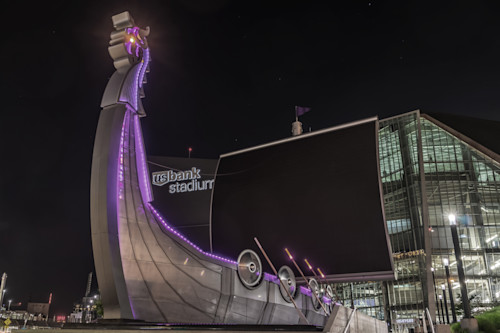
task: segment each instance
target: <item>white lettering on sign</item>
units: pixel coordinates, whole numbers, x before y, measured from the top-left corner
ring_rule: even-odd
[[[176,172],[172,170],[157,172],[152,173],[152,184],[158,186],[163,186],[169,183],[174,183],[169,185],[169,193],[173,194],[174,193],[190,192],[197,191],[208,190],[213,188],[214,179],[208,180],[197,180],[201,178],[201,170],[194,167],[189,170]],[[188,182],[180,182],[180,181],[191,180]]]

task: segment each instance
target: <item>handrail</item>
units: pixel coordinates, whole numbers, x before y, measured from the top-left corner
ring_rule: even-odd
[[[343,332],[343,333],[347,333],[347,329],[348,330],[352,320],[354,317],[354,315],[357,309],[355,308],[351,314],[349,318],[345,328]]]
[[[424,329],[426,332],[425,316],[427,315],[428,322],[430,323],[431,331],[433,333],[435,333],[434,325],[431,318],[430,313],[428,309],[429,308],[425,308],[425,311],[423,313],[423,317],[422,315]]]

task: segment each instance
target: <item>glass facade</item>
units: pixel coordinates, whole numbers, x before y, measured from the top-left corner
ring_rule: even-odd
[[[347,307],[351,305],[368,314],[380,319],[384,318],[396,329],[416,326],[426,307],[435,313],[437,323],[452,323],[454,314],[459,320],[463,312],[455,247],[460,246],[466,288],[473,313],[500,303],[500,164],[438,125],[438,123],[416,111],[380,121],[379,141],[380,174],[382,182],[386,220],[393,253],[396,281],[361,283],[344,283],[335,285],[340,299]],[[449,218],[450,213],[456,216],[458,241],[453,241]]]

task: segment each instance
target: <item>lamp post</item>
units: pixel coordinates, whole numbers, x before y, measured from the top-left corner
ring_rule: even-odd
[[[8,311],[10,311],[10,308],[12,300],[10,299],[8,302]]]
[[[446,313],[446,320],[447,324],[450,324],[449,318],[449,314],[448,309],[446,295],[445,289],[445,285],[443,284],[441,285],[442,291],[444,302]]]
[[[450,224],[455,255],[457,263],[457,268],[460,287],[461,291],[461,295],[464,312],[463,318],[471,318],[471,311],[469,302],[468,298],[468,294],[465,280],[465,276],[463,268],[462,257],[459,241],[456,220],[455,214],[449,214],[448,218]]]
[[[438,316],[438,318],[440,314],[439,311],[438,296],[436,290],[436,285],[434,269],[435,268],[431,267],[432,276],[433,280],[433,284],[435,296],[436,308],[437,308]]]
[[[445,265],[445,269],[447,280],[447,284],[449,293],[450,301],[450,306],[452,313],[452,318],[453,322],[457,322],[454,300],[450,278],[449,263],[448,259],[444,258],[443,261],[444,267]]]
[[[440,305],[439,303],[441,310],[441,323],[443,324],[445,323],[444,314],[443,304],[442,297],[443,299],[442,295],[439,295],[439,301]]]
[[[5,296],[6,290],[5,288],[2,292],[2,294],[0,300],[0,309],[3,305],[3,301]]]

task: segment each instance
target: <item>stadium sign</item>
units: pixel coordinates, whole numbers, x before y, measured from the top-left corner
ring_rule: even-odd
[[[156,172],[152,172],[152,184],[158,186],[163,186],[169,183],[169,193],[173,194],[176,193],[189,192],[207,190],[212,190],[214,179],[205,180],[201,180],[201,169],[192,166],[191,170],[179,171],[177,172],[172,170]]]

